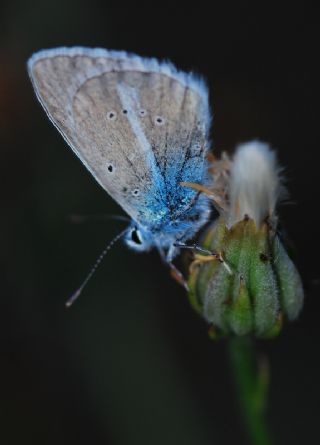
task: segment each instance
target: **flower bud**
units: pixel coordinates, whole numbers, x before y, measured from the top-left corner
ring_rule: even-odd
[[[213,255],[196,255],[190,266],[189,285],[189,295],[192,305],[211,324],[210,335],[231,334],[240,335],[253,334],[259,337],[272,337],[280,331],[283,319],[294,320],[298,315],[303,305],[303,288],[299,274],[287,253],[276,231],[275,207],[282,189],[279,179],[279,170],[276,164],[275,155],[266,144],[251,142],[239,147],[233,159],[229,164],[225,182],[226,198],[224,202],[219,204],[220,216],[202,235],[201,246]],[[212,190],[212,196],[217,195],[217,190]],[[218,187],[221,193],[221,180]]]

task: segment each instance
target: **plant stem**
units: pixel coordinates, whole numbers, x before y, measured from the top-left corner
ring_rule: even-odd
[[[231,367],[233,372],[235,384],[237,390],[240,408],[251,445],[272,445],[273,441],[271,439],[267,425],[265,415],[266,401],[268,385],[268,364],[265,356],[257,358],[253,339],[245,337],[234,337],[229,340],[229,351]]]

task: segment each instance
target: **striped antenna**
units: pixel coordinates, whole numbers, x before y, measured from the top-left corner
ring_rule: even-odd
[[[66,302],[65,304],[68,309],[76,300],[77,300],[81,293],[84,288],[92,277],[96,271],[101,262],[107,253],[117,241],[121,239],[127,232],[129,228],[127,228],[124,230],[113,239],[105,248],[97,259],[95,263],[87,276],[81,285],[71,296]]]

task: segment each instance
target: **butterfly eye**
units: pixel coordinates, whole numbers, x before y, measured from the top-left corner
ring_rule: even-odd
[[[139,196],[139,192],[140,194],[139,189],[135,189],[132,191],[132,195],[135,197]]]
[[[131,241],[136,244],[139,245],[143,244],[142,243],[141,235],[139,230],[135,228],[134,228],[131,233]]]
[[[140,118],[141,117],[147,116],[146,115],[146,110],[142,109],[139,111]]]

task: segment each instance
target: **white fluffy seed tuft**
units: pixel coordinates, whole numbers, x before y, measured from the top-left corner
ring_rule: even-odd
[[[228,225],[231,226],[242,219],[247,215],[253,219],[258,227],[265,218],[273,216],[276,204],[279,197],[280,190],[279,169],[274,151],[271,150],[268,144],[257,141],[253,141],[239,145],[235,153],[231,169],[229,188],[230,212],[229,210]]]

